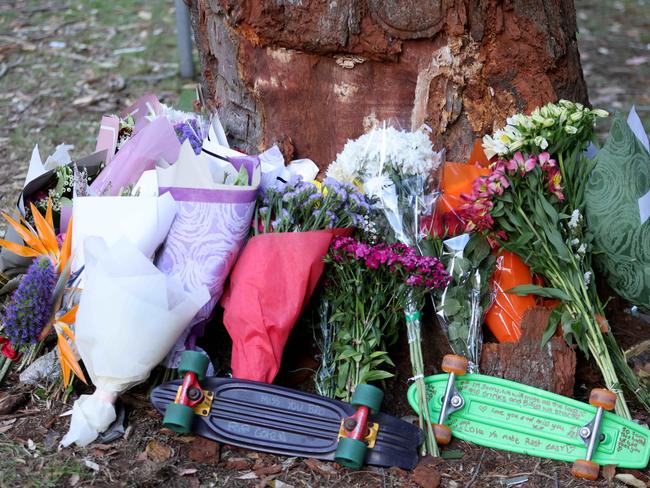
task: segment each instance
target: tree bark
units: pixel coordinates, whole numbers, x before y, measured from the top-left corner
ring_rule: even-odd
[[[448,160],[466,160],[475,139],[503,125],[509,115],[561,98],[587,103],[587,93],[577,48],[575,6],[570,0],[192,0],[193,27],[202,67],[202,84],[210,103],[217,108],[232,144],[251,153],[291,137],[297,157],[310,157],[323,169],[334,159],[348,138],[356,138],[378,121],[388,120],[406,129],[418,128],[423,122],[432,128],[431,137],[437,148],[446,147]]]

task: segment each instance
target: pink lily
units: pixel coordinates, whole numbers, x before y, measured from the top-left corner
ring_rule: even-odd
[[[542,152],[544,153],[540,153],[538,157],[541,168],[545,170],[548,169],[552,168],[556,166],[556,162],[553,158],[552,160],[548,152]]]
[[[537,163],[537,158],[536,160],[535,156],[530,156],[525,162],[523,167],[524,171],[524,172],[528,173],[534,169]]]

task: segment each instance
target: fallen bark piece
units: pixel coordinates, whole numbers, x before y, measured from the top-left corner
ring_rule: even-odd
[[[282,472],[283,468],[281,464],[274,464],[269,466],[263,466],[255,469],[256,474],[260,477],[264,477]]]
[[[336,469],[331,465],[312,458],[309,458],[304,461],[307,466],[312,470],[326,477],[336,474]]]
[[[614,478],[616,474],[616,465],[611,464],[603,466],[601,473],[604,479],[611,482]]]
[[[225,468],[229,470],[240,471],[245,470],[249,470],[253,464],[251,460],[246,458],[228,458],[225,463]]]
[[[430,456],[426,456],[420,460],[418,465],[413,472],[412,479],[417,485],[423,488],[436,488],[440,486],[441,480],[441,474],[439,470],[439,467],[442,462],[441,458],[437,458]]]
[[[146,457],[150,460],[156,462],[160,462],[165,461],[172,457],[173,453],[173,449],[164,443],[153,440],[148,443],[145,449]]]
[[[209,464],[213,465],[219,463],[220,448],[218,443],[201,437],[196,437],[190,445],[188,456],[191,460],[204,464]]]
[[[572,396],[574,387],[576,360],[575,352],[570,348],[562,338],[554,336],[545,346],[541,348],[541,340],[551,312],[551,308],[541,307],[535,307],[526,312],[522,320],[522,337],[518,343],[484,344],[480,364],[480,373],[503,378],[567,396]]]

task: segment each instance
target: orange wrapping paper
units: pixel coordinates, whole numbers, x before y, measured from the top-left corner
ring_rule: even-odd
[[[536,304],[534,296],[519,296],[506,293],[506,291],[516,286],[533,283],[533,279],[530,269],[516,254],[503,250],[497,255],[497,268],[493,276],[493,284],[496,294],[494,302],[486,315],[485,322],[499,342],[517,342],[521,336],[521,321],[526,310]]]

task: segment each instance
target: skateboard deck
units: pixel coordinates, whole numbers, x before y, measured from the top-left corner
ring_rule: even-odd
[[[210,377],[200,382],[203,390],[215,394],[209,413],[205,416],[193,415],[192,433],[218,442],[276,454],[334,461],[341,421],[356,412],[356,408],[347,403],[278,386],[244,380]],[[370,422],[379,425],[375,445],[366,452],[365,464],[380,466],[397,466],[404,469],[413,469],[418,461],[418,448],[423,441],[423,433],[418,427],[383,413],[370,415]],[[182,380],[177,380],[159,386],[152,391],[151,400],[155,408],[163,415],[169,403],[173,403]]]
[[[482,446],[569,462],[586,457],[586,446],[578,433],[579,429],[593,420],[597,409],[589,404],[519,383],[480,374],[469,374],[455,378],[456,387],[464,400],[464,404],[459,410],[450,414],[445,424],[450,427],[453,436]],[[647,428],[608,412],[604,412],[600,430],[601,438],[592,460],[601,465],[614,464],[620,467],[642,469],[647,466],[650,455],[650,432]],[[437,423],[449,374],[440,374],[425,378],[428,405],[432,421]],[[417,411],[416,391],[413,385],[408,392],[409,404]]]

